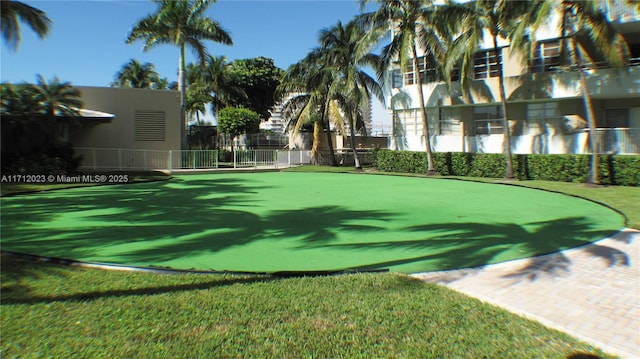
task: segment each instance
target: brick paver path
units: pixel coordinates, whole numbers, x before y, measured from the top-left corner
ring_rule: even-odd
[[[625,230],[612,237],[586,246],[544,256],[492,265],[481,268],[415,274],[414,276],[426,281],[441,283],[469,295],[538,321],[548,326],[565,332],[597,346],[607,352],[626,358],[640,358],[640,231]]]

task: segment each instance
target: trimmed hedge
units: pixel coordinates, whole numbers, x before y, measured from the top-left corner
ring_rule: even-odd
[[[557,155],[517,154],[513,156],[514,175],[520,180],[541,180],[571,182],[587,182],[589,174],[590,160],[590,155]],[[448,153],[433,153],[436,169],[443,176],[463,176],[497,178],[504,178],[506,162],[503,154],[466,153]],[[600,179],[602,184],[633,186],[640,186],[640,156],[634,155],[600,155]],[[381,171],[407,173],[426,173],[426,153],[420,152],[378,150],[376,160],[377,168]]]

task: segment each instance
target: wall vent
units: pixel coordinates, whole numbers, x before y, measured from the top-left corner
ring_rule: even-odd
[[[135,141],[165,141],[165,111],[135,111]]]

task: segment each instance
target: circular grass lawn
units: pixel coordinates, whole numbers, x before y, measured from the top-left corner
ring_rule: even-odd
[[[169,181],[79,188],[2,198],[2,250],[83,261],[147,267],[169,267],[175,269],[263,272],[358,270],[389,270],[403,272],[419,272],[476,266],[553,252],[595,241],[611,235],[623,227],[623,218],[613,210],[589,201],[560,194],[512,186],[451,180],[392,176],[314,173],[271,172],[193,175],[178,176]]]

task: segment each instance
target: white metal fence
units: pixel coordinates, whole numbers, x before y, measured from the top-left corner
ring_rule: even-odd
[[[129,149],[88,148],[75,148],[75,153],[81,157],[80,170],[153,171],[198,170],[234,168],[276,168],[294,165],[311,164],[310,150],[238,150],[234,151],[202,150],[172,150],[168,151]]]

